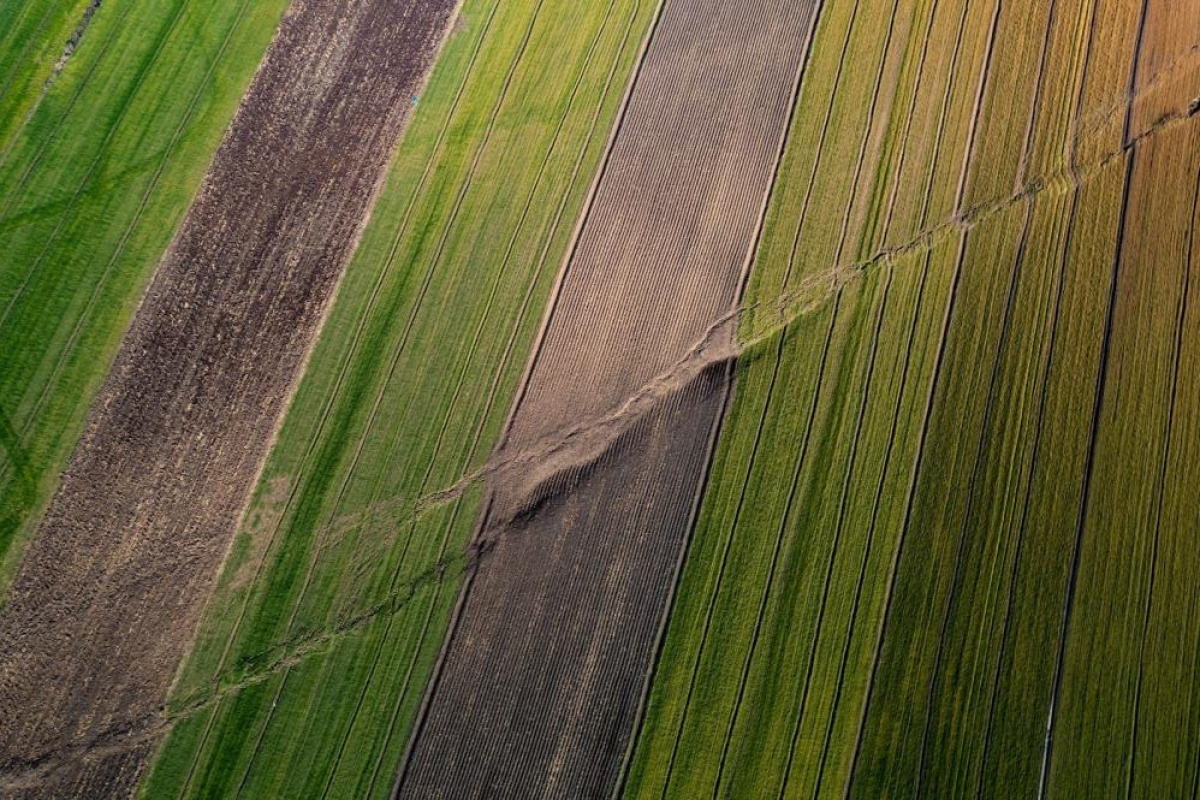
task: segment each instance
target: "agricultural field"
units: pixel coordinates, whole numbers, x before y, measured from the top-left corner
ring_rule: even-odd
[[[663,7],[552,305],[500,452],[523,452],[572,434],[570,445],[528,467],[525,474],[493,480],[480,540],[489,550],[467,583],[419,731],[400,780],[400,796],[525,797],[545,792],[577,797],[616,778],[658,632],[658,619],[672,587],[726,388],[728,367],[719,361],[660,380],[652,406],[629,406],[625,400],[693,354],[690,349],[735,305],[785,128],[814,7],[788,0],[712,1]],[[588,419],[605,419],[606,425],[574,428]],[[514,748],[512,730],[530,731]]]
[[[0,2],[0,707],[0,797],[1200,798],[1200,275],[1200,3],[1154,0],[365,0]]]
[[[1158,72],[1191,70],[1186,47],[1152,43],[1164,3],[861,3],[825,4],[769,221],[752,273],[740,334],[747,348],[623,790],[630,796],[1077,797],[1191,797],[1196,774],[1195,636],[1186,620],[1196,594],[1182,577],[1200,521],[1181,483],[1188,479],[1178,449],[1199,435],[1186,393],[1187,307],[1198,173],[1195,103],[1200,84],[1145,71],[1151,53],[1174,46],[1173,57],[1155,56]],[[1152,103],[1161,110],[1151,123],[1137,113]]]
[[[51,496],[147,282],[189,204],[286,6],[285,0],[251,3],[235,0],[201,4],[186,0],[116,0],[86,18],[87,2],[4,2],[0,17],[0,254],[0,446],[0,597],[5,597],[27,542]],[[68,41],[77,41],[69,60],[60,61]]]

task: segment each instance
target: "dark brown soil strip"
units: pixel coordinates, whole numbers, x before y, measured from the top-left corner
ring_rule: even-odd
[[[31,546],[0,622],[0,795],[22,791],[36,797],[104,788],[130,792],[151,748],[145,745],[109,757],[88,759],[87,753],[147,724],[160,710],[281,416],[374,199],[389,157],[455,11],[455,0],[294,0],[195,201],[138,310],[59,489]]]
[[[523,475],[492,482],[489,510],[481,524],[479,546],[488,550],[468,578],[450,639],[398,784],[404,797],[608,796],[617,777],[693,513],[731,373],[722,361],[682,382],[588,462],[557,472],[551,459]],[[601,418],[677,361],[736,305],[787,125],[814,4],[778,0],[667,0],[643,59],[605,166],[570,257],[503,446],[516,453],[570,430],[581,419]]]

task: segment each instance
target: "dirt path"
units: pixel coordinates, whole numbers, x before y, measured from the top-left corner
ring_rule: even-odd
[[[27,555],[0,624],[0,794],[51,795],[127,791],[134,786],[151,744],[105,757],[101,753],[159,711],[298,374],[359,234],[393,148],[453,15],[455,0],[298,0],[294,1],[181,229],[142,302],[62,482]]]
[[[490,553],[468,581],[453,631],[400,782],[403,797],[607,796],[617,776],[696,505],[730,377],[724,363],[717,363],[668,396],[586,464],[556,472],[552,458],[517,481],[493,482],[491,504],[480,533]],[[674,363],[736,304],[787,125],[815,5],[778,0],[667,0],[640,68],[598,186],[569,261],[503,447],[515,453],[587,419],[601,418]]]

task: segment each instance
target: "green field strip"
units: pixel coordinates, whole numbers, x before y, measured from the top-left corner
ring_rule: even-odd
[[[922,729],[918,786],[937,796],[961,796],[976,792],[983,753],[991,704],[991,686],[999,643],[993,639],[1000,628],[983,621],[1002,617],[1003,602],[992,594],[1017,539],[1000,535],[1016,510],[1005,500],[1020,497],[1007,482],[998,493],[992,483],[993,475],[1021,486],[1022,460],[1018,460],[1015,474],[996,469],[998,458],[1027,459],[1028,438],[1017,435],[1025,421],[1024,408],[1033,402],[1021,394],[1022,387],[1040,386],[1040,376],[1027,384],[1029,369],[1039,370],[1038,349],[1029,349],[1025,314],[1032,313],[1040,331],[1052,294],[1041,273],[1023,278],[1027,261],[1036,262],[1053,245],[1062,210],[1058,195],[1050,193],[998,208],[1009,224],[991,235],[1015,248],[1012,261],[976,259],[963,268],[989,277],[975,288],[975,302],[988,302],[990,310],[965,325],[987,329],[986,318],[995,319],[999,335],[990,376],[980,373],[975,386],[983,399],[981,431],[974,457],[960,463],[966,482],[947,489],[965,494],[961,528],[955,535],[953,523],[928,526],[914,517],[915,528],[932,527],[939,542],[959,542],[949,573],[952,577],[930,680],[927,720]],[[1044,85],[1039,68],[1047,55],[1044,47],[1041,52],[1025,50],[1022,59],[1032,64],[1016,85],[1032,84],[1032,90],[1020,93],[1010,82],[1013,65],[998,64],[980,113],[986,117],[997,113],[1009,118],[1001,126],[984,125],[972,158],[970,192],[993,202],[1024,183],[1024,170]],[[1011,48],[1008,38],[1025,39],[1024,27],[997,26],[993,58],[1001,58]],[[1010,99],[1000,111],[989,105],[988,97],[1000,92]],[[1042,45],[1048,43],[1049,25],[1043,24]],[[1006,444],[1017,445],[1017,455],[1006,452]],[[965,278],[963,289],[971,295],[971,282]],[[1051,212],[1037,217],[1038,204]],[[990,132],[998,128],[1007,132],[995,138]]]
[[[929,709],[928,695],[940,652],[940,636],[960,539],[946,533],[959,529],[966,505],[960,476],[969,474],[975,457],[986,397],[977,387],[986,385],[999,343],[999,329],[983,322],[1001,315],[1015,253],[1015,235],[1024,216],[1019,209],[1011,209],[973,229],[961,245],[946,327],[937,346],[940,356],[917,475],[903,526],[902,553],[899,561],[871,695],[874,701],[868,712],[854,788],[857,796],[920,796],[926,722]],[[1007,269],[981,269],[975,265],[1006,265]]]
[[[895,206],[889,213],[889,224],[882,232],[881,248],[887,248],[913,241],[925,230],[931,220],[937,220],[930,207],[939,162],[942,156],[951,103],[956,95],[955,88],[963,71],[959,69],[969,5],[955,0],[940,0],[932,6],[926,45],[910,114],[911,122],[905,122],[919,133],[906,139],[896,184],[901,187]]]
[[[1111,200],[1121,189],[1125,166],[1114,163],[1079,188],[1068,213],[1065,245],[1049,332],[1047,373],[1038,402],[1038,426],[1018,536],[1020,545],[1010,577],[1011,590],[985,748],[984,796],[1001,797],[1037,795],[1058,640],[1088,445],[1088,427],[1080,422],[1091,414],[1109,287],[1094,266],[1111,260],[1116,238],[1116,217]]]
[[[1157,525],[1164,479],[1161,466],[1168,457],[1181,306],[1188,265],[1187,247],[1192,231],[1192,207],[1178,200],[1194,191],[1196,123],[1174,128],[1139,144],[1128,157],[1133,161],[1117,265],[1106,371],[1096,432],[1090,487],[1082,521],[1076,585],[1073,593],[1049,779],[1050,796],[1126,796],[1132,783],[1147,628],[1157,555],[1164,536],[1192,537],[1183,529],[1164,531]]]
[[[1197,173],[1192,206],[1192,226],[1186,245],[1186,261],[1177,319],[1178,323],[1168,436],[1156,522],[1156,536],[1165,532],[1154,564],[1153,585],[1144,633],[1141,686],[1142,698],[1136,723],[1131,797],[1196,796],[1200,775],[1195,755],[1200,744],[1200,699],[1194,679],[1200,648],[1200,633],[1192,623],[1197,617],[1197,601],[1193,592],[1198,553],[1190,537],[1170,534],[1186,530],[1200,515],[1195,488],[1200,460],[1196,431],[1200,429],[1200,385],[1197,381],[1197,348],[1200,344],[1200,328],[1197,324],[1198,279],[1196,259],[1200,254],[1200,173]]]
[[[804,790],[816,776],[805,774],[814,764],[794,760],[802,723],[811,719],[818,699],[814,681],[834,567],[840,554],[837,524],[838,507],[845,497],[846,483],[823,485],[824,475],[849,475],[855,456],[855,437],[848,432],[856,428],[868,391],[892,274],[888,270],[847,287],[833,306],[840,322],[834,336],[835,360],[827,359],[810,432],[793,471],[789,505],[779,523],[772,566],[763,589],[756,637],[747,655],[742,693],[731,733],[725,783],[718,783],[718,791],[744,792],[761,783],[763,775],[779,769],[781,797]],[[790,697],[782,712],[767,718],[757,713],[765,697]],[[831,532],[829,537],[808,537],[809,526],[819,526]]]
[[[962,548],[955,589],[942,638],[941,670],[935,680],[927,737],[927,786],[955,797],[978,791],[989,740],[987,733],[995,699],[994,689],[1012,589],[1011,575],[1021,550],[1020,519],[1036,443],[1039,401],[1050,351],[1050,334],[1057,293],[1058,266],[1063,256],[1071,197],[1050,196],[1030,202],[1022,228],[1023,241],[1015,263],[999,354],[990,381],[986,417],[968,491],[970,495],[962,530]]]
[[[883,248],[892,219],[900,189],[899,179],[912,129],[914,111],[929,55],[935,1],[912,5],[911,13],[900,15],[893,25],[893,37],[897,45],[889,55],[880,76],[880,88],[885,87],[874,116],[878,123],[872,126],[868,150],[873,156],[865,159],[864,164],[873,169],[874,177],[869,181],[870,191],[860,192],[854,200],[855,208],[849,228],[861,232],[859,249],[855,256],[855,262],[863,262],[874,257]]]
[[[957,357],[953,346],[948,350],[951,399],[935,398],[932,437],[936,468],[928,474],[928,496],[921,494],[926,481],[919,481],[912,513],[905,525],[905,544],[913,558],[907,571],[902,561],[896,593],[887,617],[905,620],[887,631],[876,678],[881,719],[873,741],[864,738],[863,750],[869,759],[860,765],[865,796],[877,790],[917,796],[924,790],[939,796],[955,793],[954,781],[963,782],[958,791],[970,792],[975,789],[968,758],[966,775],[958,762],[952,775],[933,769],[932,787],[922,784],[928,774],[926,756],[931,747],[941,757],[954,747],[930,733],[944,734],[936,703],[926,695],[936,692],[956,602],[955,589],[963,577],[965,532],[950,535],[969,515],[970,503],[963,500],[956,475],[979,476],[981,441],[973,439],[980,414],[985,422],[991,415],[991,401],[980,407],[977,387],[996,386],[996,372],[975,372],[981,363],[988,370],[1001,344],[984,334],[988,317],[1008,319],[1015,278],[1014,254],[975,258],[967,250],[962,289],[955,312],[968,322],[958,324],[968,344]],[[999,240],[994,243],[1008,251],[1027,234],[1014,235],[1012,224],[988,231],[994,216],[985,218],[971,233]],[[994,54],[999,10],[997,6],[983,68],[987,70]],[[885,764],[905,764],[899,779],[883,772]],[[1012,218],[1013,206],[999,206],[999,216]],[[1007,270],[990,268],[992,263],[1013,265]],[[975,145],[976,123],[972,123],[970,138]],[[957,190],[962,198],[965,172]],[[982,113],[977,99],[974,115]],[[976,271],[987,277],[973,280]],[[963,379],[956,393],[953,383]],[[872,736],[869,716],[867,735]]]
[[[498,117],[508,97],[514,74],[526,55],[531,35],[543,6],[543,0],[538,0],[519,35],[517,49],[506,72],[494,106],[467,163],[465,177],[459,185],[446,217],[423,243],[432,253],[423,256],[428,260],[423,280],[397,340],[390,344],[391,357],[382,371],[383,380],[369,407],[364,429],[350,455],[348,465],[334,494],[330,514],[319,525],[314,553],[307,558],[307,567],[296,591],[297,599],[279,633],[282,640],[305,634],[306,630],[320,630],[327,614],[309,611],[308,604],[329,602],[340,581],[336,580],[344,566],[343,554],[350,548],[329,546],[329,523],[350,503],[364,503],[369,507],[374,502],[379,479],[364,482],[370,493],[365,499],[352,495],[353,477],[374,465],[390,461],[395,451],[363,452],[371,445],[387,441],[395,448],[396,438],[373,436],[385,398],[398,375],[402,357],[410,355],[410,338],[427,301],[438,302],[433,279],[442,265],[448,237],[455,230],[466,199],[477,177],[481,160],[491,141]],[[423,463],[431,463],[437,454],[437,444],[427,445],[427,436],[414,453]],[[404,404],[390,409],[402,419],[410,417],[413,396],[402,394],[399,399]],[[417,363],[423,374],[449,375],[454,371],[436,373],[432,361],[418,357]],[[429,388],[429,396],[444,397],[450,393],[448,385],[442,383]],[[424,478],[415,492],[402,485],[397,496],[422,496],[424,487]],[[317,571],[335,578],[329,582],[318,581],[316,591],[309,593]],[[409,540],[405,538],[400,550],[399,563],[403,564]],[[453,292],[456,285],[448,280],[448,289]],[[413,347],[420,348],[419,340],[411,343]],[[436,342],[442,337],[430,336]]]
[[[891,0],[858,0],[858,15],[853,21],[835,85],[833,98],[808,190],[816,200],[807,202],[796,228],[795,240],[783,289],[812,275],[840,263],[848,240],[853,243],[850,252],[857,250],[858,231],[848,229],[863,170],[862,166],[870,139],[870,133],[882,88],[882,81],[899,7]],[[751,287],[748,296],[759,297],[756,285]],[[788,149],[800,147],[794,139]],[[854,59],[845,64],[848,55]]]
[[[794,591],[787,584],[795,571],[788,569],[788,562],[798,559],[803,563],[809,559],[796,544],[796,519],[789,519],[793,508],[798,509],[798,519],[803,520],[805,525],[831,511],[822,510],[818,492],[814,490],[812,469],[806,458],[813,436],[816,435],[817,449],[813,459],[818,466],[818,474],[833,471],[837,458],[845,458],[845,453],[828,453],[823,445],[831,439],[828,428],[837,428],[842,422],[841,417],[850,413],[843,407],[847,399],[859,393],[852,387],[865,380],[866,386],[861,392],[868,395],[879,326],[882,322],[891,275],[888,270],[881,281],[877,281],[877,275],[867,279],[866,288],[852,284],[845,293],[852,302],[851,309],[861,302],[867,311],[849,315],[853,321],[850,332],[836,336],[838,358],[842,359],[862,348],[861,338],[864,334],[863,327],[871,316],[869,310],[876,304],[870,299],[864,302],[858,296],[861,290],[869,296],[881,292],[882,298],[878,301],[879,311],[875,315],[874,334],[866,333],[871,355],[866,378],[852,370],[847,375],[844,371],[836,375],[832,388],[832,398],[827,401],[833,404],[825,409],[823,414],[810,420],[810,429],[807,433],[793,472],[788,504],[781,519],[772,560],[772,567],[763,592],[753,638],[745,662],[738,691],[738,700],[735,705],[721,759],[722,770],[717,773],[716,788],[717,792],[743,792],[761,781],[762,757],[770,753],[770,749],[761,746],[764,741],[774,740],[783,744],[775,750],[785,753],[781,793],[786,794],[791,774],[792,757],[796,748],[796,739],[799,734],[799,720],[804,714],[808,699],[817,638],[820,634],[830,578],[840,536],[840,526],[833,535],[824,584],[825,590],[819,603],[812,606],[819,608],[812,637],[813,644],[806,676],[794,685],[804,685],[799,691],[798,717],[790,735],[785,734],[787,727],[764,725],[762,719],[753,714],[743,718],[743,708],[755,709],[761,705],[761,693],[772,684],[788,678],[783,669],[776,675],[769,669],[774,657],[778,659],[779,643],[772,641],[771,633],[780,629],[776,616],[780,613],[778,597],[790,598],[802,594],[799,590]],[[871,14],[868,18],[879,21],[886,20],[883,28],[876,27],[867,29],[876,41],[882,38],[879,59],[865,119],[857,124],[862,130],[853,173],[854,177],[850,185],[847,204],[830,263],[837,265],[843,263],[853,217],[853,209],[865,169],[869,151],[873,161],[879,140],[872,141],[876,115],[881,106],[889,110],[891,93],[882,91],[889,60],[899,5],[893,2],[889,14]],[[782,588],[777,590],[774,579],[783,549],[785,528],[790,528],[783,570],[780,574]],[[836,320],[842,310],[843,292],[839,290],[833,302],[832,314]],[[763,652],[769,654],[759,659],[760,632],[765,629],[767,634]],[[853,462],[857,442],[856,437],[849,454],[848,471]],[[730,764],[726,783],[721,781],[726,761]],[[822,424],[815,433],[811,430],[812,422],[819,418]],[[823,376],[828,363],[828,353],[823,361],[819,375]],[[798,503],[797,490],[801,485],[805,488]],[[768,665],[768,675],[763,674],[763,664]],[[880,103],[881,94],[886,94],[887,101]],[[818,378],[817,393],[821,392],[821,380]],[[798,225],[797,240],[802,231]],[[772,398],[769,394],[767,401],[769,405]],[[802,476],[802,466],[807,472]],[[814,404],[814,412],[820,408]],[[860,219],[856,232],[862,224]],[[748,781],[749,786],[740,784]],[[777,358],[783,358],[782,351]]]
[[[50,494],[140,294],[198,186],[206,166],[274,30],[285,3],[225,2],[201,8],[182,1],[168,4],[137,2],[111,4],[96,13],[82,44],[14,142],[0,168],[6,213],[0,224],[0,250],[8,256],[0,267],[0,343],[11,355],[0,367],[0,400],[12,444],[0,465],[0,518],[1,586],[14,574],[24,544]],[[12,467],[18,460],[24,465],[20,475]]]
[[[1014,191],[1025,184],[1024,165],[1029,155],[1027,142],[1032,138],[1039,111],[1050,36],[1058,3],[1033,4],[999,3],[995,46],[990,63],[991,76],[985,95],[980,117],[988,121],[979,134],[976,151],[973,155],[965,206],[971,208],[1007,199]]]
[[[941,534],[937,540],[957,548],[945,571],[951,581],[947,595],[931,673],[917,769],[918,789],[946,796],[965,795],[974,789],[975,777],[971,770],[983,746],[983,736],[962,736],[953,724],[955,714],[975,699],[966,692],[971,682],[960,675],[963,657],[957,647],[965,642],[957,637],[962,618],[963,595],[976,587],[969,581],[977,564],[973,545],[987,536],[970,536],[967,529],[978,506],[976,488],[985,478],[987,433],[996,422],[996,403],[1011,327],[1019,275],[1029,239],[1034,204],[1030,201],[1003,214],[1005,224],[993,231],[980,230],[1003,247],[992,257],[969,259],[964,269],[972,271],[963,279],[960,326],[988,330],[988,320],[995,320],[995,338],[978,335],[968,348],[965,363],[980,364],[980,372],[963,371],[974,386],[965,390],[965,396],[974,395],[980,402],[962,409],[964,424],[972,430],[977,419],[980,436],[972,445],[970,436],[966,436],[967,449],[950,456],[950,475],[958,469],[969,477],[963,486],[945,485],[944,516],[935,511],[935,523],[927,527]],[[928,526],[920,516],[913,516],[914,533]],[[976,271],[981,279],[976,283],[970,280]],[[955,402],[946,402],[945,407],[956,409]],[[934,611],[930,627],[937,625]],[[954,767],[943,769],[949,759]],[[961,528],[953,535],[961,517]]]
[[[871,702],[881,696],[891,701],[891,688],[897,685],[912,690],[914,684],[903,679],[908,659],[918,660],[922,651],[889,650],[896,638],[887,636],[895,605],[902,605],[906,598],[902,555],[909,544],[909,529],[921,488],[920,479],[949,339],[947,335],[952,321],[971,234],[963,232],[959,238],[945,321],[934,348],[937,354],[929,396],[925,407],[914,467],[914,476],[908,490],[905,515],[896,552],[896,564],[890,576],[881,634],[870,671],[862,726],[858,731],[850,771],[848,792],[859,791],[869,795],[882,789],[875,781],[884,781],[888,791],[914,791],[921,779],[921,762],[924,756],[923,740],[916,742],[914,713],[919,714],[919,708],[902,705],[898,715]],[[950,155],[949,162],[953,163],[960,158],[958,151],[943,143],[954,106],[954,98],[962,93],[956,81],[947,81],[945,85],[935,140],[936,144],[926,187],[931,190],[945,153]],[[975,119],[968,128],[955,202],[955,209],[961,209],[965,181],[975,137]],[[963,7],[951,65],[957,67],[963,44],[968,11]],[[971,115],[978,115],[986,85],[986,59],[981,68]],[[893,772],[886,774],[878,768],[882,762],[894,757],[902,763],[908,758],[909,774]],[[928,190],[923,197],[920,220],[922,229],[926,226],[933,206],[934,194]],[[997,5],[988,37],[987,52],[990,59],[999,10]],[[899,668],[889,665],[889,653],[899,653],[890,660],[902,662]],[[866,779],[856,781],[860,772],[865,773]],[[917,593],[923,588],[913,583]],[[912,783],[896,785],[907,779]]]
[[[1041,82],[1041,103],[1036,113],[1032,139],[1025,168],[1026,182],[1043,182],[1078,166],[1076,129],[1085,98],[1083,91],[1084,81],[1093,53],[1093,38],[1097,0],[1055,0]]]
[[[1136,85],[1136,49],[1149,0],[1126,2],[1122,0],[1098,0],[1092,33],[1093,51],[1087,66],[1081,112],[1075,133],[1079,163],[1095,164],[1121,151],[1126,140],[1130,123],[1129,99]]]
[[[818,158],[833,122],[834,105],[860,0],[829,0],[817,9],[817,21],[810,43],[793,117],[793,127],[788,133],[788,143],[777,172],[776,181],[764,220],[762,233],[745,293],[750,309],[740,324],[748,331],[768,333],[775,317],[755,310],[754,298],[781,296],[795,268],[799,234],[798,221],[806,216],[812,201]],[[753,341],[754,334],[744,337]]]
[[[805,723],[825,731],[823,737],[796,737],[792,761],[806,766],[819,753],[814,797],[845,797],[848,793],[874,668],[878,660],[879,633],[893,582],[904,503],[912,482],[912,466],[921,442],[924,412],[935,365],[934,354],[913,344],[933,336],[942,322],[952,283],[954,251],[948,242],[930,253],[922,253],[896,264],[890,293],[912,298],[911,302],[892,305],[901,317],[880,330],[880,337],[887,337],[883,359],[889,370],[875,377],[875,383],[894,388],[894,394],[873,390],[864,419],[864,435],[871,436],[862,450],[857,475],[878,469],[878,478],[849,486],[847,520],[850,577],[834,576],[842,590],[833,596],[844,609],[851,580],[853,584],[842,654],[829,656],[837,665],[836,674],[826,659],[815,690],[824,698],[827,718]],[[861,548],[861,558],[854,573],[854,548]]]
[[[90,0],[74,0],[64,3],[51,0],[36,0],[32,2],[9,2],[0,6],[0,119],[0,163],[4,160],[12,142],[43,95],[47,82],[51,80],[69,43],[75,35],[86,10],[91,4]]]
[[[231,765],[246,795],[278,792],[308,796],[387,795],[468,563],[482,485],[468,478],[484,466],[508,409],[547,296],[604,147],[653,9],[649,3],[621,0],[581,11],[553,0],[537,3],[467,3],[459,30],[449,40],[397,154],[387,184],[284,424],[191,656],[177,680],[171,707],[180,735],[171,735],[146,788],[147,795],[206,795]],[[272,693],[258,693],[251,734],[226,744],[217,738],[227,709],[244,705],[241,686],[258,686],[271,676]],[[187,719],[216,703],[210,730],[197,736]],[[551,61],[565,80],[546,83],[543,74]]]

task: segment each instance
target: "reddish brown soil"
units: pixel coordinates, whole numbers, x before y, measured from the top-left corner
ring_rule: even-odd
[[[656,406],[589,462],[505,482],[493,481],[490,514],[482,523],[484,557],[469,582],[400,782],[402,797],[577,797],[610,795],[630,734],[698,497],[730,375],[720,362],[662,395]],[[790,0],[669,0],[654,32],[562,282],[504,447],[517,452],[553,438],[581,420],[603,418],[677,363],[736,302],[781,147],[814,5]]]
[[[294,0],[196,199],[132,323],[68,469],[28,554],[0,619],[0,794],[43,795],[129,791],[149,750],[156,719],[296,379],[363,224],[388,159],[452,16],[455,0]]]

